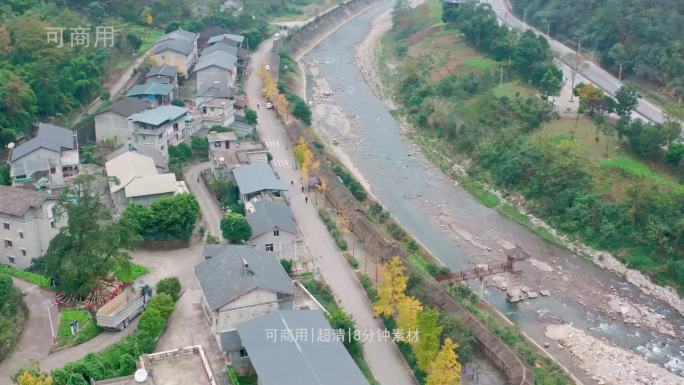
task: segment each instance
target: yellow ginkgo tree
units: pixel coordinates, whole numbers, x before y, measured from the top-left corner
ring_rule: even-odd
[[[53,378],[47,374],[34,372],[30,370],[23,370],[17,378],[17,385],[53,385]]]
[[[453,342],[450,338],[446,338],[441,349],[435,358],[430,367],[429,373],[427,377],[426,385],[460,385],[461,366],[456,351],[458,345]]]
[[[398,314],[397,315],[397,327],[404,331],[405,335],[409,330],[417,330],[418,317],[423,308],[423,306],[420,300],[411,296],[405,296],[397,305]],[[414,343],[415,340],[409,340],[409,343]]]
[[[391,317],[394,315],[398,305],[406,297],[405,292],[407,285],[407,278],[404,273],[405,268],[401,260],[398,256],[394,256],[389,261],[383,270],[382,273],[378,291],[378,297],[374,305],[374,313],[379,316]]]
[[[300,173],[303,181],[306,185],[308,182],[313,163],[313,154],[309,148],[307,142],[301,137],[295,146],[294,150],[294,154],[297,161],[300,165]]]

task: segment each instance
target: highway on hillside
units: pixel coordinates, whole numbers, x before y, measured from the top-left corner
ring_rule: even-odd
[[[484,3],[489,3],[501,21],[513,28],[520,30],[531,29],[537,33],[545,36],[554,55],[562,59],[569,55],[575,55],[575,51],[567,46],[525,23],[516,17],[506,6],[506,0],[488,0]],[[579,71],[583,75],[593,83],[609,94],[614,95],[621,86],[621,82],[602,68],[589,60],[585,60],[586,66]],[[660,107],[642,98],[641,98],[636,109],[640,116],[654,123],[662,123],[666,121],[666,117]]]

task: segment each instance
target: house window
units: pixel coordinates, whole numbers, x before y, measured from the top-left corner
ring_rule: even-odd
[[[56,228],[56,224],[55,221],[51,221],[50,224],[52,228]]]
[[[239,355],[241,357],[247,357],[247,353],[246,349],[242,348],[241,350],[240,348]]]
[[[23,232],[19,232],[19,236],[21,240],[22,238],[23,240],[24,236]]]
[[[274,248],[274,245],[272,244],[266,244],[265,247],[265,251],[269,252],[273,252]]]
[[[159,139],[162,139],[163,137],[163,133],[160,133],[158,136]]]
[[[219,148],[221,147],[221,143],[220,141],[216,141],[215,143],[214,141],[214,147]]]
[[[273,234],[273,236],[278,237],[279,235],[279,229],[274,229]]]
[[[178,127],[178,123],[174,123],[173,125],[173,129],[174,131],[178,131],[179,125]]]
[[[53,174],[57,171],[56,170],[55,167],[51,167],[50,169],[50,173]]]
[[[27,256],[27,254],[26,249],[21,248],[21,250],[20,248],[22,256]]]
[[[4,243],[5,248],[12,248],[13,244],[12,240],[6,239],[5,238]]]
[[[10,230],[10,224],[8,223],[3,223],[3,228],[6,230]]]
[[[8,256],[8,260],[10,264],[15,264],[15,258],[10,256]]]

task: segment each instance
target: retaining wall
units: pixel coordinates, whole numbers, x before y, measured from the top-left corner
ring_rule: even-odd
[[[319,15],[313,19],[307,24],[290,32],[287,38],[287,43],[294,58],[298,58],[324,38],[330,33],[334,31],[347,21],[370,7],[381,3],[386,0],[350,0],[345,3],[338,5]]]

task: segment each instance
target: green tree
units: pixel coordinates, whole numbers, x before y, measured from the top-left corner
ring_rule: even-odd
[[[252,235],[252,231],[251,227],[243,215],[236,213],[228,213],[221,221],[220,226],[223,237],[231,243],[237,243],[246,241],[250,239]]]
[[[199,205],[194,197],[190,194],[180,194],[173,196],[165,196],[155,201],[148,207],[137,204],[128,204],[122,217],[134,226],[135,231],[145,239],[160,239],[165,240],[180,239],[184,240],[189,239],[192,234],[196,222],[199,215]]]
[[[632,112],[638,104],[638,96],[635,88],[631,86],[623,86],[615,93],[616,107],[615,105],[616,112],[619,116],[625,118],[629,118]]]
[[[288,275],[292,275],[293,263],[291,260],[285,259],[280,259],[280,263],[283,268]]]
[[[256,111],[250,108],[246,108],[245,113],[245,118],[246,122],[250,124],[255,125],[257,124],[257,115]]]
[[[548,44],[542,36],[538,36],[530,30],[526,30],[520,37],[513,50],[512,57],[513,64],[517,69],[525,78],[529,78],[533,70],[538,63],[546,61],[549,54]]]
[[[177,106],[179,107],[183,107],[185,106],[185,102],[181,99],[174,99],[171,101],[171,105]]]
[[[47,274],[54,279],[59,290],[83,297],[104,278],[110,275],[117,265],[129,262],[130,258],[124,249],[130,249],[136,246],[140,239],[131,225],[124,220],[118,221],[112,220],[110,213],[92,187],[95,175],[79,175],[57,208],[57,218],[67,217],[67,223],[51,241],[44,257],[44,264]]]
[[[191,148],[194,156],[200,159],[204,160],[208,159],[208,147],[209,149],[208,138],[200,136],[194,136],[191,141]]]
[[[26,133],[32,124],[36,121],[37,105],[37,99],[35,94],[31,87],[14,74],[10,69],[0,68],[0,126],[3,130],[2,146],[6,145],[8,142],[13,141],[11,131],[4,130],[11,130]]]
[[[9,164],[0,164],[0,185],[9,186],[12,184],[10,173],[10,169]]]
[[[133,51],[137,51],[142,45],[143,43],[143,39],[135,33],[130,32],[126,34],[126,41],[130,47]]]
[[[680,143],[672,143],[670,145],[665,153],[665,159],[666,163],[673,167],[679,166],[681,162],[684,157],[684,144]]]
[[[438,324],[439,312],[434,309],[422,311],[418,316],[417,326],[419,334],[419,339],[413,346],[413,351],[420,369],[427,373],[439,350],[440,346],[440,337],[442,330],[442,326]]]
[[[156,290],[157,294],[163,294],[161,293],[168,294],[172,298],[174,302],[178,300],[181,290],[181,285],[179,279],[176,277],[169,277],[162,279],[158,282],[156,286]]]

